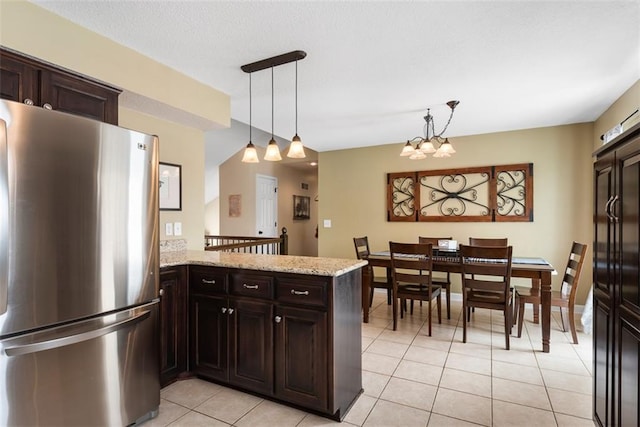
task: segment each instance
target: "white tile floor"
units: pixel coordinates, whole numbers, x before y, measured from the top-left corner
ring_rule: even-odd
[[[400,320],[398,330],[391,331],[391,313],[384,294],[376,294],[369,323],[362,326],[363,392],[341,424],[363,426],[591,426],[592,364],[591,336],[579,332],[579,345],[570,344],[570,333],[562,333],[558,312],[553,312],[551,342],[551,353],[541,353],[541,334],[539,326],[531,322],[531,307],[527,311],[522,338],[511,337],[511,351],[504,350],[503,319],[501,313],[482,309],[475,312],[468,330],[468,343],[462,344],[461,301],[452,301],[452,316],[440,325],[434,320],[432,337],[428,337],[425,323],[426,307],[417,307],[413,315]],[[325,426],[339,423],[247,394],[197,379],[175,382],[161,391],[160,415],[143,426]]]

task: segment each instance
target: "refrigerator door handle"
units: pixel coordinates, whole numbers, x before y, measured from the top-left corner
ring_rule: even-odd
[[[110,333],[124,328],[150,317],[150,311],[146,310],[136,315],[100,328],[78,334],[66,336],[49,340],[6,348],[5,352],[7,356],[17,356],[29,354],[66,346],[90,340]]]
[[[0,119],[0,315],[4,314],[7,310],[8,300],[8,287],[9,275],[8,271],[9,237],[9,199],[8,176],[8,164],[7,125],[5,121]]]

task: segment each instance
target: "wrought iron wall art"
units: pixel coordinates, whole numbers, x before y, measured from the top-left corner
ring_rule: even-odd
[[[495,222],[506,221],[533,221],[533,164],[521,164],[427,171],[394,173],[387,174],[387,221],[397,221]]]

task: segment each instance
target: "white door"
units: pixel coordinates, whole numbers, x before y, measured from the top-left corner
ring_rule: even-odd
[[[260,237],[276,237],[279,235],[277,221],[277,178],[263,175],[256,175],[256,235]]]

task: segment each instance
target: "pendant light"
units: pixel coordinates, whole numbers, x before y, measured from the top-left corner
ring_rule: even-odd
[[[272,99],[271,130],[271,139],[268,144],[264,160],[271,161],[278,161],[282,160],[278,145],[277,144],[274,137],[274,76],[273,67],[271,67],[271,77],[272,95]]]
[[[298,82],[298,62],[296,59],[295,64],[295,134],[291,142],[287,155],[287,157],[292,158],[304,158],[306,157],[301,139],[298,135]]]
[[[242,162],[247,163],[259,163],[259,161],[256,149],[252,141],[252,98],[251,94],[252,92],[251,79],[251,75],[249,72],[249,91],[250,99],[249,108],[250,112],[249,123],[249,142],[246,147],[243,155]]]

